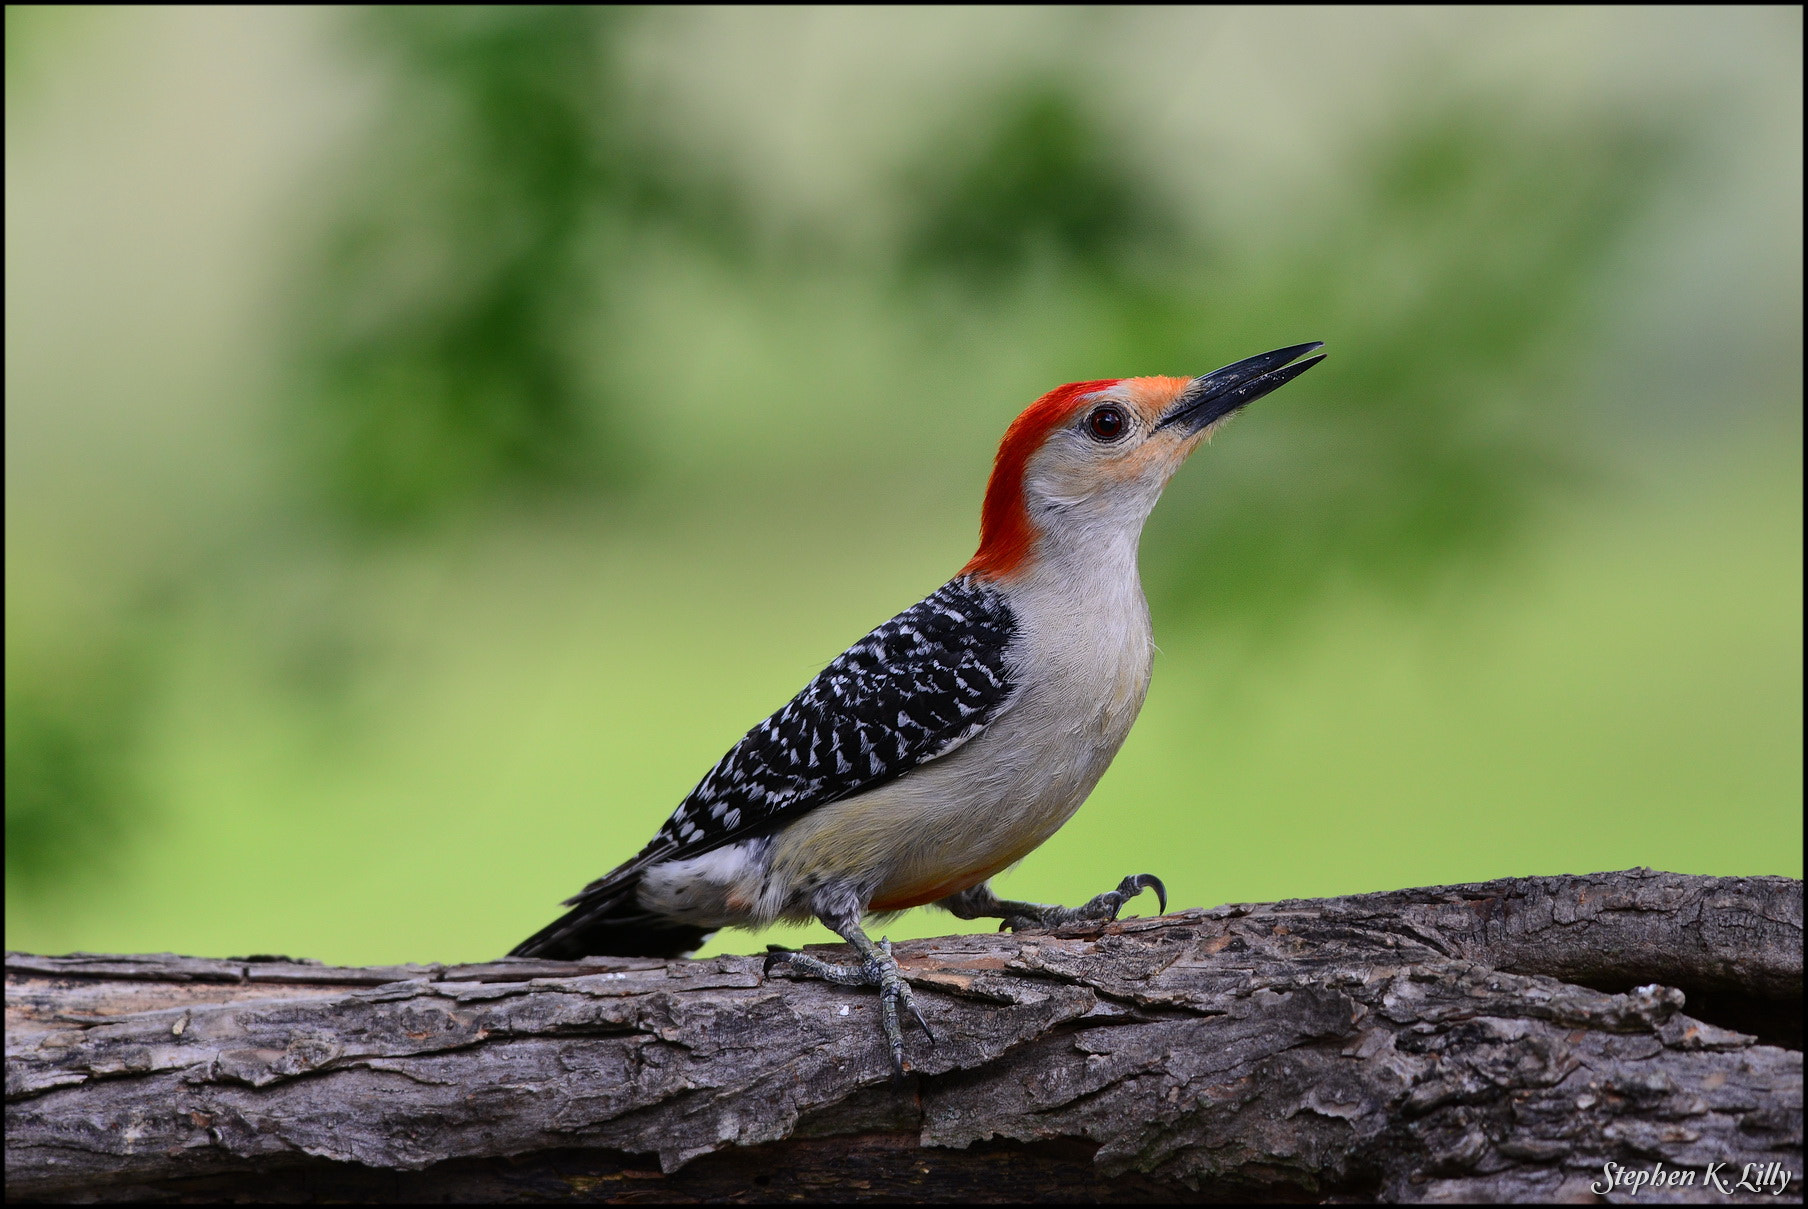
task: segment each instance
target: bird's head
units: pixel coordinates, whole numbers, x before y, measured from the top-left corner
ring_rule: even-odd
[[[1008,578],[1030,564],[1048,543],[1088,545],[1127,537],[1133,543],[1165,485],[1195,447],[1245,405],[1283,385],[1323,359],[1322,355],[1296,360],[1322,345],[1309,343],[1261,354],[1196,378],[1146,377],[1071,383],[1047,393],[1021,413],[1006,432],[998,453],[983,505],[980,548],[963,571],[989,578]]]

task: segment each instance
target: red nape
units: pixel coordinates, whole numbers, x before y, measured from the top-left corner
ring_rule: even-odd
[[[1023,494],[1023,483],[1028,460],[1040,448],[1051,431],[1069,421],[1085,396],[1115,386],[1119,380],[1098,380],[1066,384],[1045,394],[1021,413],[1003,436],[982,507],[980,546],[962,572],[989,578],[1008,578],[1023,566],[1033,547],[1035,536]]]

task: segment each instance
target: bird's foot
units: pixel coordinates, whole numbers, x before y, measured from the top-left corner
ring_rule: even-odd
[[[888,939],[882,938],[872,952],[859,964],[837,964],[806,954],[785,950],[770,951],[765,959],[764,972],[770,976],[776,966],[785,966],[799,973],[846,986],[875,986],[879,989],[881,1008],[880,1022],[888,1043],[895,1081],[902,1081],[905,1071],[900,1006],[907,1008],[934,1045],[938,1040],[915,1004],[911,988],[901,975]]]
[[[1116,889],[1099,894],[1082,906],[1072,908],[1015,902],[1001,903],[1005,910],[999,930],[1050,929],[1080,922],[1109,922],[1115,919],[1125,903],[1146,889],[1153,889],[1158,897],[1158,913],[1166,913],[1165,885],[1154,875],[1143,874],[1127,876]]]

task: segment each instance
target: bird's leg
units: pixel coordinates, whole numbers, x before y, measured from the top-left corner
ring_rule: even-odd
[[[1114,920],[1124,904],[1145,889],[1154,889],[1158,896],[1159,912],[1166,913],[1165,885],[1154,875],[1143,874],[1126,877],[1116,889],[1099,894],[1082,906],[1071,908],[999,899],[985,882],[936,903],[962,919],[1001,918],[1000,930],[1050,929],[1077,922]]]
[[[807,954],[781,950],[768,953],[764,969],[769,974],[781,964],[794,971],[842,985],[870,985],[879,988],[881,1008],[881,1026],[887,1038],[895,1080],[902,1080],[905,1072],[899,1006],[906,1007],[934,1044],[937,1039],[914,1002],[911,988],[901,975],[887,938],[875,943],[861,930],[858,900],[851,905],[844,901],[823,902],[821,894],[817,895],[817,918],[852,944],[862,959],[858,964],[839,965]]]

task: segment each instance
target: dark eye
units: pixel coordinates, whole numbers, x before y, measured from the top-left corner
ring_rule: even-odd
[[[1128,426],[1128,421],[1123,409],[1115,405],[1104,405],[1092,411],[1087,421],[1087,427],[1092,436],[1101,441],[1110,442],[1119,439],[1125,432]]]

